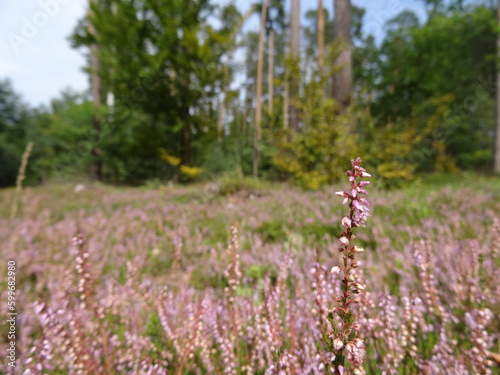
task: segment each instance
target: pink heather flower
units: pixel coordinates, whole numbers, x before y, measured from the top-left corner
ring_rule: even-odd
[[[349,240],[348,238],[344,236],[345,237],[341,237],[340,240],[340,241],[343,245],[347,245],[349,244]]]
[[[354,187],[351,191],[351,194],[354,199],[357,195],[357,191]]]
[[[365,205],[370,206],[370,204],[364,197],[360,197],[359,199],[361,203],[363,203]]]
[[[342,225],[348,228],[351,228],[352,223],[350,218],[346,216],[342,220]]]
[[[337,191],[339,192],[335,192],[335,196],[336,195],[343,197],[347,197],[347,193],[346,193],[343,191]]]
[[[341,270],[341,267],[337,266],[335,266],[331,268],[331,273],[334,274],[339,274]]]
[[[353,342],[355,346],[359,349],[363,349],[364,347],[364,343],[362,339],[358,338],[356,338]]]
[[[358,352],[358,348],[353,344],[355,343],[350,342],[348,343],[347,343],[345,347],[348,352],[353,355],[354,355]]]
[[[369,173],[363,172],[361,172],[361,177],[372,177]]]
[[[364,286],[359,283],[354,283],[353,286],[355,289],[360,290],[364,290],[365,288]]]
[[[364,227],[365,225],[365,221],[368,217],[369,215],[365,212],[357,211],[354,214],[354,216],[353,220],[355,225]]]
[[[354,246],[352,250],[353,252],[358,253],[364,252],[364,248],[358,246]]]
[[[343,346],[343,342],[339,338],[335,338],[333,342],[333,347],[334,345],[335,350],[338,350],[342,348]]]
[[[361,181],[357,184],[361,187],[362,187],[366,186],[370,184],[370,181]]]
[[[365,207],[364,206],[360,204],[358,200],[353,200],[353,205],[356,209],[360,211],[364,211]]]

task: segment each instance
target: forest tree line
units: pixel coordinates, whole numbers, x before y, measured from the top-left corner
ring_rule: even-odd
[[[90,0],[87,15],[77,24],[71,39],[72,46],[88,52],[89,93],[64,92],[45,107],[27,107],[6,78],[0,82],[0,186],[13,186],[23,151],[29,141],[35,141],[27,173],[29,183],[43,183],[54,179],[91,178],[109,183],[140,184],[153,179],[184,182],[230,175],[293,181],[304,188],[314,189],[337,180],[346,159],[360,155],[385,184],[397,184],[419,173],[437,172],[454,173],[463,170],[500,173],[500,146],[495,147],[497,120],[497,47],[500,7],[490,1],[478,2],[426,0],[425,20],[405,9],[385,22],[383,38],[364,32],[365,10],[347,0],[334,0],[334,16],[318,0],[316,9],[301,13],[300,1],[263,0],[243,13],[233,4],[221,6],[210,0]],[[259,17],[259,30],[248,30],[249,18]]]

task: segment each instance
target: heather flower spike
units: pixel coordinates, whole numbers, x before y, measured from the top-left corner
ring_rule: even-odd
[[[364,343],[360,336],[361,326],[356,320],[356,316],[350,306],[358,302],[357,296],[366,288],[354,270],[359,266],[355,258],[357,254],[364,252],[363,248],[351,243],[356,238],[352,230],[358,227],[364,227],[369,214],[369,203],[364,196],[368,194],[364,188],[370,182],[357,180],[361,178],[372,177],[361,165],[362,159],[358,158],[351,161],[351,170],[346,172],[351,185],[347,192],[341,191],[334,193],[344,199],[344,204],[348,203],[350,210],[349,215],[342,218],[341,222],[343,230],[340,236],[340,242],[339,251],[342,255],[342,266],[336,266],[332,268],[332,274],[337,275],[343,273],[342,292],[338,299],[340,306],[332,309],[327,317],[333,330],[325,334],[324,339],[329,351],[333,352],[335,359],[328,365],[332,373],[336,375],[343,374],[346,368],[346,357],[354,373],[360,373],[364,354]],[[340,318],[340,322],[335,316],[336,315]]]

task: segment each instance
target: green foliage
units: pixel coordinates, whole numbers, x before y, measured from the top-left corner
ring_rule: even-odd
[[[418,154],[410,161],[416,171],[455,171],[459,168],[477,168],[486,169],[491,162],[493,146],[494,96],[493,84],[495,68],[494,60],[496,41],[496,15],[493,10],[481,5],[449,9],[436,7],[427,23],[420,26],[415,16],[408,12],[404,12],[388,22],[389,31],[380,49],[379,56],[372,59],[372,65],[376,67],[377,77],[373,84],[378,95],[371,103],[371,112],[376,120],[376,131],[384,131],[388,123],[394,133],[400,133],[406,143],[408,135],[416,137],[410,145]],[[407,150],[402,150],[404,157],[412,153]]]
[[[21,161],[21,157],[28,141],[29,130],[27,120],[27,110],[20,98],[13,90],[11,83],[7,80],[0,80],[0,166],[0,187],[14,185]]]
[[[130,182],[139,182],[155,174],[159,164],[157,150],[162,146],[181,159],[186,168],[193,168],[199,161],[200,150],[214,139],[216,116],[214,109],[214,99],[224,80],[224,70],[220,59],[234,43],[234,29],[239,20],[239,13],[233,5],[221,9],[222,26],[216,30],[207,19],[219,9],[206,0],[190,1],[188,8],[182,0],[166,2],[160,0],[131,2],[123,0],[91,2],[93,16],[81,22],[73,36],[74,47],[87,46],[96,41],[99,46],[98,55],[101,64],[99,75],[105,88],[114,94],[118,116],[111,117],[114,127],[129,130],[118,134],[112,145],[115,159],[111,169],[114,178]],[[160,168],[159,177],[169,177],[168,168]],[[95,34],[90,34],[88,29],[90,23],[95,30]],[[190,178],[192,169],[183,174]]]
[[[101,141],[102,134],[97,133],[92,124],[92,120],[97,113],[91,102],[69,95],[64,96],[60,101],[54,101],[52,111],[41,110],[36,113],[32,120],[34,124],[34,136],[37,141],[34,148],[33,167],[38,175],[45,179],[52,177],[61,180],[79,174],[90,174],[90,166],[95,157],[92,153],[92,149]]]
[[[310,80],[303,85],[303,95],[292,103],[299,110],[302,121],[302,129],[298,132],[283,132],[276,135],[275,143],[277,151],[272,159],[273,165],[286,176],[292,177],[297,184],[305,189],[316,190],[320,187],[338,180],[342,174],[342,162],[348,158],[352,158],[358,153],[359,149],[356,142],[357,138],[354,132],[355,126],[355,121],[352,114],[337,115],[338,106],[334,100],[325,96],[325,92],[329,78],[340,68],[334,67],[323,72],[314,71]],[[290,68],[294,70],[294,74],[303,75],[294,61],[290,61]],[[338,46],[334,46],[329,52],[329,59],[333,59],[338,52]]]

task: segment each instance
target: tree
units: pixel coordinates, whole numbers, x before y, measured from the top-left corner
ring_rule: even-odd
[[[264,49],[264,45],[268,0],[264,0],[262,7],[259,38],[258,53],[258,62],[256,84],[256,109],[255,114],[254,137],[254,148],[253,171],[253,176],[258,178],[258,172],[260,160],[260,144],[262,137],[262,81],[263,69]]]
[[[26,147],[28,134],[28,112],[26,107],[22,102],[20,97],[14,91],[9,80],[0,80],[0,163],[2,166],[0,169],[0,187],[10,186],[14,184],[24,148]]]
[[[414,150],[408,159],[419,171],[434,171],[453,172],[458,168],[465,169],[486,170],[491,168],[494,147],[495,67],[494,57],[496,52],[497,36],[494,26],[497,22],[497,14],[490,8],[483,6],[471,6],[434,14],[425,24],[419,25],[416,17],[408,12],[403,13],[388,22],[388,33],[380,48],[378,61],[374,62],[376,75],[371,112],[376,118],[376,131],[390,127],[401,134],[413,131],[415,135],[405,139],[413,143]]]
[[[318,63],[319,69],[321,72],[324,62],[324,50],[325,44],[324,40],[325,28],[324,11],[323,4],[323,0],[318,0],[318,13],[317,22],[318,28],[317,26],[318,38]]]
[[[214,7],[209,0],[174,0],[166,2],[162,0],[96,0],[91,3],[92,16],[80,23],[73,36],[74,46],[88,46],[95,42],[99,47],[97,52],[100,63],[99,74],[103,86],[113,93],[115,98],[115,107],[110,115],[111,121],[125,128],[123,136],[133,148],[128,150],[121,148],[122,157],[127,157],[126,152],[135,152],[137,161],[142,166],[136,168],[135,179],[139,181],[154,176],[164,163],[159,157],[159,148],[165,148],[173,155],[180,157],[184,165],[193,165],[200,162],[202,145],[217,138],[217,103],[225,75],[221,57],[226,54],[234,39],[233,27],[226,25],[218,30],[208,20],[219,8]],[[94,27],[95,35],[89,33],[89,22]],[[118,134],[112,136],[118,138]]]
[[[221,95],[217,124],[218,141],[220,142],[222,138],[224,123],[226,115],[226,109],[233,94],[229,92],[232,76],[232,67],[234,50],[238,47],[236,39],[237,35],[241,30],[242,25],[251,13],[250,11],[243,17],[234,5],[229,5],[223,9],[221,19],[223,26],[228,32],[231,39],[230,45],[225,54],[226,60],[224,64],[224,76],[222,80]]]
[[[102,104],[102,86],[99,74],[100,66],[98,54],[98,46],[96,42],[95,29],[92,22],[88,22],[89,28],[88,33],[95,40],[90,45],[90,54],[89,58],[90,62],[91,88],[93,103],[96,109],[99,110]],[[103,165],[101,157],[103,152],[97,147],[93,147],[92,152],[95,159],[92,165],[92,177],[97,180],[102,180],[102,169]],[[99,132],[100,130],[100,121],[99,116],[95,116],[92,121],[95,129]],[[92,2],[96,0],[89,0],[88,18],[92,18]]]
[[[290,26],[291,26],[290,51],[289,55],[293,65],[298,65],[300,58],[300,14],[300,0],[292,0],[292,6],[290,15],[291,19]],[[288,97],[290,101],[288,104],[288,109],[289,117],[288,119],[290,128],[296,131],[299,127],[299,118],[297,106],[292,102],[298,99],[299,91],[299,83],[295,74],[288,74],[287,80],[289,83],[288,92],[289,96]]]
[[[352,59],[352,40],[351,36],[352,20],[351,0],[334,0],[334,40],[340,43],[342,50],[336,59],[333,65],[338,65],[341,69],[338,73],[333,76],[332,89],[332,96],[338,103],[340,113],[344,113],[347,108],[351,103],[353,74]]]
[[[283,33],[285,26],[285,12],[283,2],[282,0],[272,0],[269,4],[267,14],[266,32],[268,40],[268,110],[269,116],[272,116],[274,112],[274,88],[275,66],[275,47],[276,33],[280,31]]]

